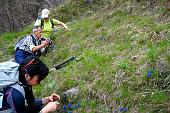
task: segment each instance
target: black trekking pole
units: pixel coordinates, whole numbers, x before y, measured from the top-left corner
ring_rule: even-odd
[[[49,70],[51,71],[55,69],[56,70],[57,70],[63,67],[70,62],[74,60],[75,60],[76,56],[73,56],[71,57],[62,63],[56,66],[55,66],[51,69]]]

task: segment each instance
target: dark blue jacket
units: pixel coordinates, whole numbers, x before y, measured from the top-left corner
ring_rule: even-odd
[[[24,85],[25,97],[24,99],[24,97],[22,93],[18,90],[12,87],[9,87],[5,89],[3,94],[4,94],[3,102],[2,106],[2,110],[1,108],[0,111],[1,111],[5,110],[10,109],[12,108],[14,112],[15,113],[37,113],[43,108],[42,99],[35,99],[33,94],[32,87],[33,86],[30,86],[26,85],[26,81],[25,80],[21,80],[22,84]],[[26,99],[27,105],[25,105],[25,101]]]

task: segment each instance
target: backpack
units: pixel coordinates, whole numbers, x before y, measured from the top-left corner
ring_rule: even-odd
[[[19,40],[16,44],[14,48],[14,49],[16,52],[25,40],[27,36],[25,36],[25,37]],[[33,35],[29,35],[32,37],[32,42],[33,40],[34,45],[36,45],[36,42]]]
[[[44,27],[44,19],[41,19],[41,29],[45,28]],[[54,28],[54,24],[52,19],[50,19],[50,20],[52,27],[50,28]]]
[[[25,92],[21,82],[19,80],[19,64],[16,63],[11,61],[6,61],[8,62],[4,62],[0,63],[0,108],[2,108],[3,94],[3,90],[8,87],[9,87],[9,86],[14,88],[20,91],[23,95],[25,98]]]
[[[25,36],[25,37],[19,40],[16,44],[14,48],[15,52],[18,50],[21,45],[25,40],[27,36]],[[40,50],[36,50],[38,51],[34,52],[34,55],[37,56],[41,56],[41,54]],[[32,39],[33,44],[37,46],[36,41],[33,35],[29,35],[33,38]],[[40,43],[39,42],[39,44],[40,44]]]

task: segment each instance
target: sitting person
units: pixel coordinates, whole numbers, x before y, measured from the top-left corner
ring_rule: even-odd
[[[28,57],[22,62],[20,66],[16,63],[15,62],[11,62],[11,65],[17,67],[18,71],[18,73],[17,73],[13,71],[13,74],[17,74],[15,75],[20,77],[19,78],[20,83],[18,82],[3,89],[3,95],[2,108],[0,108],[0,113],[39,113],[47,113],[52,112],[58,109],[59,109],[59,102],[58,104],[56,100],[60,100],[60,96],[56,94],[55,93],[50,96],[40,99],[35,99],[33,94],[32,87],[37,85],[48,75],[49,71],[49,70],[47,67],[41,60],[34,56],[29,56],[31,57]],[[7,65],[5,69],[7,68],[8,70],[9,65]],[[26,105],[25,101],[26,103],[27,101],[27,107]]]
[[[33,34],[26,36],[17,43],[15,47],[15,59],[18,64],[21,64],[23,60],[27,57],[32,55],[36,56],[40,56],[45,46],[46,46],[50,43],[49,42],[48,40],[41,41],[41,35],[42,31],[41,28],[35,28],[37,29],[33,29]]]
[[[69,30],[67,26],[62,22],[61,22],[58,20],[54,19],[50,19],[49,17],[50,11],[47,9],[43,9],[41,14],[41,18],[36,20],[35,25],[34,23],[34,27],[40,27],[42,30],[42,37],[48,39],[46,38],[50,38],[50,36],[54,30],[56,25],[61,25],[62,26],[67,30]]]

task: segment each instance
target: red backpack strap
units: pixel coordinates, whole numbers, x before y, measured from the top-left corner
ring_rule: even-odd
[[[20,69],[23,70],[29,65],[32,64],[37,64],[35,63],[34,62],[35,58],[30,61]]]

